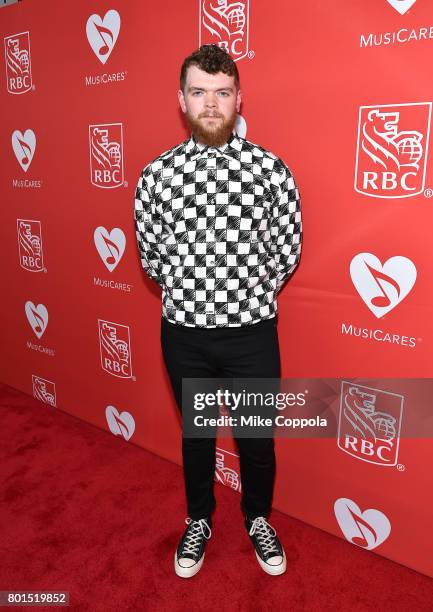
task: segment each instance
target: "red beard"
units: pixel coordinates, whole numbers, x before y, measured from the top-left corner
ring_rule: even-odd
[[[209,146],[218,147],[223,146],[229,139],[233,131],[236,120],[237,114],[235,111],[228,119],[224,119],[222,115],[216,112],[209,111],[205,111],[196,119],[187,112],[186,117],[189,126],[196,140],[199,142]],[[216,120],[214,125],[206,127],[201,119],[207,115],[211,115],[220,118]]]

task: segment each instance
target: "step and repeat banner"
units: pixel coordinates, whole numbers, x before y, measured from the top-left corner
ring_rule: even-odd
[[[430,148],[432,103],[433,9],[430,0],[310,0],[301,3],[294,0],[176,0],[160,3],[131,0],[127,2],[25,0],[0,10],[0,25],[4,57],[0,79],[1,207],[0,237],[3,274],[1,380],[56,409],[64,410],[119,437],[119,454],[127,443],[134,443],[180,464],[180,423],[160,352],[161,289],[142,272],[133,223],[134,195],[141,169],[153,158],[189,137],[177,99],[180,64],[200,44],[213,42],[225,47],[239,64],[243,101],[236,132],[281,157],[293,172],[303,200],[304,246],[300,266],[279,297],[279,334],[284,378],[339,378],[339,388],[322,388],[340,408],[336,437],[277,439],[278,471],[274,507],[365,548],[433,576],[431,515],[433,447],[428,436],[409,435],[405,418],[416,413],[421,388],[407,379],[432,377],[432,256],[433,161]],[[231,440],[218,438],[216,480],[241,491],[237,451]]]

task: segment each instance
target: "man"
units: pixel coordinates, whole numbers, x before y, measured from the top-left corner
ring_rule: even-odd
[[[298,264],[301,248],[301,218],[299,194],[290,171],[281,159],[259,146],[237,136],[234,131],[235,121],[242,104],[238,70],[228,53],[215,45],[204,45],[183,61],[180,78],[179,102],[192,133],[190,138],[162,154],[144,168],[139,179],[135,197],[135,219],[138,244],[143,268],[162,288],[162,315],[161,338],[163,354],[179,410],[182,412],[182,378],[279,378],[280,361],[276,321],[276,295]],[[275,471],[274,439],[270,437],[260,439],[240,438],[236,440],[239,449],[242,489],[241,508],[245,516],[245,526],[253,543],[260,566],[272,576],[286,571],[286,556],[275,531],[267,521],[271,508]],[[176,575],[189,578],[199,571],[203,563],[205,546],[211,535],[211,515],[215,507],[213,488],[215,465],[215,438],[182,438],[182,451],[188,511],[187,526],[176,550],[174,563]]]

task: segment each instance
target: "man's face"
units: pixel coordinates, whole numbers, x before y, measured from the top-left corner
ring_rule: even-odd
[[[210,146],[222,146],[227,141],[231,134],[235,124],[237,113],[240,109],[241,99],[240,91],[236,90],[234,76],[230,76],[220,72],[216,74],[210,74],[193,65],[188,68],[184,92],[179,90],[178,95],[181,108],[185,114],[189,125],[197,141]]]

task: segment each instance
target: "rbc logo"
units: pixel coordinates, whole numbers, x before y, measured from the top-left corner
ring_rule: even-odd
[[[116,188],[123,184],[123,134],[121,122],[116,124],[96,125],[89,126],[90,169],[91,175],[91,183],[97,187],[106,188]]]
[[[239,492],[242,490],[239,474],[239,468],[238,455],[217,447],[216,450],[216,459],[215,480],[225,485],[230,487]]]
[[[32,374],[33,394],[35,398],[44,402],[52,406],[52,407],[56,407],[56,397],[55,384],[52,382],[42,378]]]
[[[101,360],[101,366],[107,373],[120,378],[132,378],[131,354],[130,343],[129,327],[119,324],[98,319]]]
[[[218,0],[212,4],[210,0],[200,0],[199,33],[199,46],[212,43],[218,45],[226,50],[236,62],[247,55],[248,51],[249,17],[249,0],[239,1],[235,2],[228,0]]]
[[[378,465],[389,466],[395,466],[397,462],[404,397],[400,395],[342,381],[340,401],[339,429],[338,434],[338,447],[345,452],[361,460]]]
[[[7,89],[11,94],[24,94],[32,88],[31,61],[30,50],[30,44],[29,31],[4,38],[5,49]]]
[[[421,103],[360,107],[359,116],[358,137],[355,180],[355,191],[368,196],[383,198],[400,198],[414,196],[423,192],[425,185],[426,163],[430,129],[431,108],[432,103]]]
[[[20,265],[26,270],[33,272],[40,272],[44,270],[42,243],[41,224],[39,221],[17,219],[17,226],[19,253]]]

